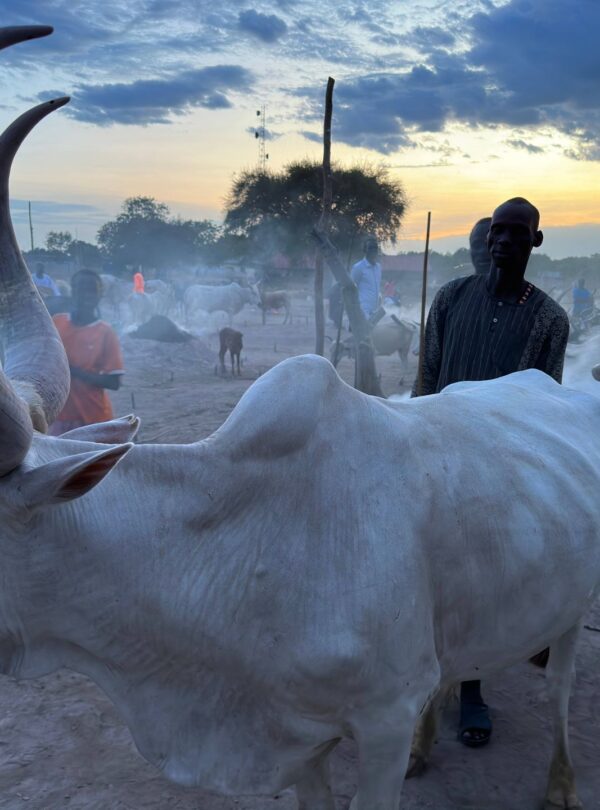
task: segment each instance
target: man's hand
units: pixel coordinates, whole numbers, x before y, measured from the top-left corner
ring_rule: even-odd
[[[70,372],[72,378],[78,379],[92,386],[102,389],[119,390],[121,374],[106,374],[90,372],[84,370],[76,366],[70,365]]]

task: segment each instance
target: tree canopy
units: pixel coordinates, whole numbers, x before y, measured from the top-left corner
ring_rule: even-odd
[[[219,228],[209,220],[193,221],[171,216],[168,206],[150,197],[139,196],[125,199],[121,212],[115,219],[104,224],[98,232],[98,243],[102,251],[118,270],[129,266],[139,266],[161,270],[181,265],[195,264],[206,259],[219,234]]]
[[[293,260],[314,251],[311,230],[320,215],[323,189],[322,168],[319,162],[304,160],[291,163],[279,172],[264,172],[256,169],[246,171],[235,178],[226,202],[225,233],[247,238],[247,255],[263,260],[278,252],[283,252]],[[330,223],[330,236],[343,252],[355,255],[361,252],[363,238],[367,235],[374,235],[381,241],[395,242],[407,205],[406,195],[400,182],[391,178],[384,167],[364,165],[349,167],[333,166],[333,199]]]
[[[74,239],[70,231],[51,231],[47,233],[45,249],[38,249],[37,253],[40,260],[46,259],[73,262],[77,267],[98,268],[102,265],[102,258],[99,248],[95,245],[82,240]]]

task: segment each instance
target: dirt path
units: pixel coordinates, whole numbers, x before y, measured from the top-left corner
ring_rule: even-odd
[[[110,703],[93,683],[81,676],[63,671],[38,680],[17,683],[7,678],[0,678],[0,808],[14,810],[164,810],[296,810],[295,798],[288,790],[275,799],[223,798],[169,784],[137,754],[129,733]],[[135,410],[143,420],[140,441],[187,442],[207,436],[220,425],[255,378],[285,357],[312,350],[313,332],[309,301],[296,298],[294,325],[281,327],[281,316],[272,316],[268,325],[262,328],[257,311],[242,312],[234,325],[245,333],[244,366],[242,379],[223,378],[214,374],[217,347],[216,330],[191,344],[167,345],[124,339],[127,381],[113,399],[116,413],[123,414]],[[543,673],[528,665],[520,665],[486,683],[485,694],[493,709],[495,731],[492,745],[480,751],[467,750],[455,741],[457,706],[449,707],[430,769],[424,777],[407,782],[402,810],[526,810],[538,808],[544,789],[550,749],[550,733],[545,702]],[[597,676],[600,653],[600,633],[584,629],[578,657],[578,676],[573,698],[571,722],[574,757],[580,785],[580,794],[587,810],[600,809],[600,680]],[[355,789],[357,765],[353,744],[343,742],[333,756],[333,776],[337,810],[345,810]],[[398,359],[382,358],[379,363],[385,393],[402,393]],[[346,359],[339,369],[350,382],[353,367]],[[589,619],[589,624],[600,628],[600,607]]]

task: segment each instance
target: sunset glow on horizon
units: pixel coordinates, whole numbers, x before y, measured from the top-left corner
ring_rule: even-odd
[[[600,8],[590,0],[567,6],[567,0],[489,2],[463,0],[450,10],[435,0],[415,0],[394,11],[382,0],[317,4],[313,0],[224,3],[218,11],[205,2],[148,0],[110,0],[100,15],[91,0],[80,3],[77,12],[64,0],[43,4],[0,0],[5,24],[49,23],[55,26],[54,36],[3,52],[2,117],[5,124],[40,99],[72,92],[72,103],[41,124],[29,138],[14,166],[11,190],[15,227],[22,246],[29,246],[25,204],[31,199],[38,245],[49,230],[67,230],[91,242],[101,224],[115,216],[126,196],[147,195],[167,203],[174,215],[219,220],[234,174],[257,165],[256,109],[266,105],[268,167],[274,171],[301,157],[322,160],[321,117],[327,75],[336,77],[332,156],[339,164],[367,163],[384,165],[403,185],[410,203],[397,244],[400,250],[421,249],[427,211],[433,211],[432,247],[448,251],[465,244],[472,224],[509,196],[526,196],[539,207],[546,238],[542,250],[552,256],[600,253],[600,210],[596,190],[600,182],[600,145],[595,136],[599,97],[600,57],[591,33],[600,21]],[[428,18],[428,28],[414,24]]]

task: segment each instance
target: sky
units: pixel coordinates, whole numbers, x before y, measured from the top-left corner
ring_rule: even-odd
[[[51,24],[55,34],[0,51],[0,120],[2,127],[30,106],[55,96],[71,95],[71,103],[44,120],[26,140],[14,163],[11,186],[13,221],[22,248],[30,246],[26,203],[31,200],[36,244],[42,245],[49,230],[69,230],[76,238],[94,241],[99,226],[116,215],[125,197],[147,194],[167,203],[175,216],[220,220],[234,174],[258,166],[257,110],[265,106],[268,166],[276,171],[297,158],[321,160],[324,95],[328,75],[335,78],[332,158],[340,164],[381,164],[403,184],[410,204],[395,249],[422,250],[427,212],[432,211],[432,248],[444,251],[464,246],[473,223],[510,196],[526,196],[540,209],[545,253],[555,258],[600,252],[600,91],[600,0],[299,0],[50,0],[0,0],[0,17],[5,25]]]

